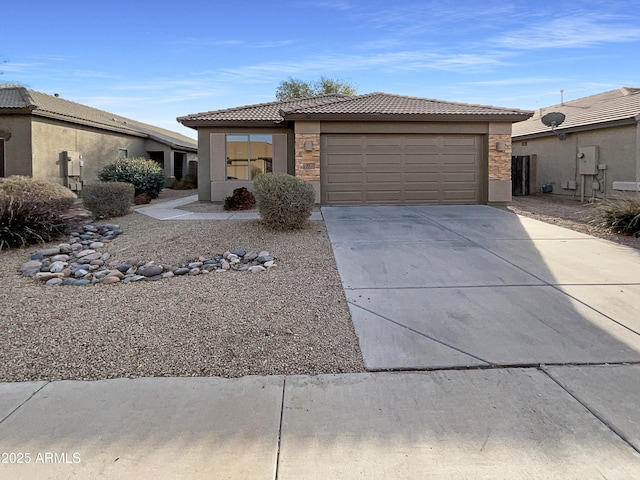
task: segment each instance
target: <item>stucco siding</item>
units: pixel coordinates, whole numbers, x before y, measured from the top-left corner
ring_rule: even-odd
[[[33,153],[33,177],[49,181],[64,184],[64,171],[62,161],[64,151],[77,151],[81,155],[84,165],[82,169],[82,179],[86,185],[98,181],[97,172],[109,163],[117,158],[119,149],[126,149],[130,158],[142,156],[146,156],[145,139],[126,135],[101,131],[88,127],[68,124],[49,119],[35,119],[32,123]]]
[[[31,134],[31,126],[30,117],[26,115],[4,115],[0,117],[0,137],[4,138],[5,142],[5,176],[19,175],[32,176],[32,166],[30,161],[32,153]]]
[[[513,156],[537,155],[535,184],[537,193],[543,184],[552,184],[554,194],[580,197],[582,176],[578,173],[578,152],[581,147],[598,146],[598,164],[607,165],[605,190],[592,188],[593,177],[585,177],[585,197],[608,195],[612,193],[612,183],[618,181],[634,181],[638,177],[637,164],[638,153],[637,149],[638,129],[637,124],[571,133],[562,141],[556,135],[524,140],[513,139]],[[575,190],[561,188],[566,181],[573,181],[577,184]],[[596,177],[604,186],[604,171],[599,171]]]
[[[294,174],[290,165],[290,160],[294,158],[293,130],[288,128],[224,127],[198,128],[198,197],[200,201],[207,201],[222,202],[227,197],[231,195],[234,189],[245,186],[248,190],[253,190],[253,182],[249,180],[227,180],[226,163],[226,134],[274,134],[273,159],[273,171]]]

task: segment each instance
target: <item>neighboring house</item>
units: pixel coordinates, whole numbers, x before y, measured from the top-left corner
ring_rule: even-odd
[[[254,105],[189,115],[177,119],[182,123],[198,130],[199,156],[199,199],[203,201],[221,201],[241,185],[251,189],[255,175],[265,171],[285,172],[311,182],[316,190],[316,202],[329,205],[455,203],[464,204],[481,204],[489,202],[507,202],[511,200],[511,123],[528,118],[533,112],[487,106],[473,105],[377,93],[357,96],[328,95]]]
[[[640,190],[640,88],[622,88],[548,107],[535,112],[534,116],[513,126],[513,148],[514,162],[524,162],[522,183],[528,184],[530,193],[542,191],[584,198],[601,197],[620,193],[620,190]],[[543,124],[541,118],[549,112],[559,112],[565,115],[563,123],[556,128],[557,135],[550,127]],[[529,179],[525,178],[527,162],[529,166]]]
[[[156,160],[163,166],[165,173],[165,185],[170,186],[175,179],[197,170],[197,142],[183,135],[66,100],[17,86],[0,86],[0,177],[14,175],[24,175],[65,185],[74,190],[80,190],[82,185],[97,182],[97,172],[118,157],[144,157]]]

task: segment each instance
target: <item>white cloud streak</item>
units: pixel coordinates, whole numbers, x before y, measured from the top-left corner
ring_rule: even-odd
[[[528,50],[550,48],[582,48],[611,43],[621,43],[640,40],[640,27],[619,21],[617,17],[602,15],[587,14],[580,16],[569,16],[555,19],[545,22],[529,25],[519,30],[495,39],[496,43],[505,47],[518,50]]]

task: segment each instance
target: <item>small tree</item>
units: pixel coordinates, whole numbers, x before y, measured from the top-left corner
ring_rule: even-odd
[[[355,95],[357,94],[355,86],[350,82],[338,79],[333,79],[322,76],[319,80],[312,82],[308,82],[290,77],[287,80],[281,81],[276,90],[276,100],[281,101],[319,95],[334,94]]]

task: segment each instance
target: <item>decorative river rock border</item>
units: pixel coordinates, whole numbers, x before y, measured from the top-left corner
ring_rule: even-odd
[[[70,285],[81,286],[100,283],[105,284],[151,281],[186,275],[192,276],[212,273],[224,273],[230,271],[245,271],[256,273],[277,267],[275,260],[267,251],[249,252],[239,249],[218,254],[210,258],[200,257],[192,262],[175,266],[157,265],[153,262],[145,262],[130,260],[121,263],[113,262],[108,252],[102,252],[105,246],[122,233],[117,224],[96,225],[85,225],[70,234],[68,241],[53,247],[41,250],[31,256],[30,260],[23,264],[18,270],[23,276],[31,277],[48,285]]]

